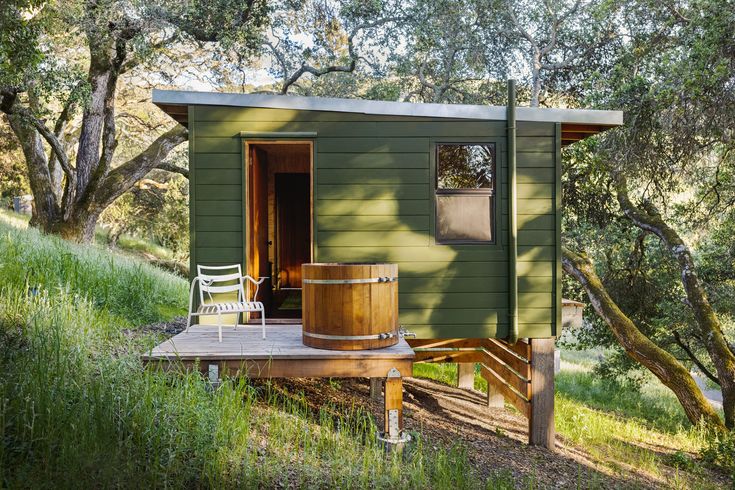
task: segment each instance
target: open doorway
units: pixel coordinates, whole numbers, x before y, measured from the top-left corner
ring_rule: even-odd
[[[246,198],[246,239],[247,272],[254,277],[268,276],[257,298],[264,302],[267,319],[301,318],[301,264],[312,261],[312,143],[303,141],[250,141],[245,143],[247,175]]]

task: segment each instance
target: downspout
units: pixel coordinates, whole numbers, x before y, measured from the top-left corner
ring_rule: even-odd
[[[516,89],[515,80],[510,79],[507,83],[508,96],[507,109],[508,187],[509,219],[508,244],[509,266],[509,323],[508,342],[512,344],[518,341],[518,291],[517,258],[518,253],[517,244],[517,189],[516,150]]]

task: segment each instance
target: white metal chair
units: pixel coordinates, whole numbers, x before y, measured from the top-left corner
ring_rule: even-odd
[[[262,277],[257,280],[248,275],[243,276],[240,264],[224,266],[205,266],[197,265],[197,275],[191,282],[189,310],[186,332],[188,332],[193,316],[217,316],[219,342],[222,342],[222,314],[236,314],[234,329],[236,329],[241,313],[259,312],[262,328],[262,338],[266,339],[265,326],[265,312],[263,303],[256,300],[260,285],[267,277]],[[213,299],[212,294],[237,292],[237,301],[217,302]],[[199,287],[199,307],[193,312],[194,289],[197,283]],[[252,301],[248,300],[250,283],[254,284],[256,289]],[[210,302],[205,304],[205,292]],[[220,272],[214,274],[206,273],[206,271],[215,271]],[[247,286],[244,286],[244,279],[248,280]],[[222,273],[228,270],[234,271],[230,273]]]

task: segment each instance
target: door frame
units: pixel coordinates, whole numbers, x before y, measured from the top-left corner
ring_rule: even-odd
[[[252,171],[252,162],[250,156],[251,146],[261,146],[277,144],[306,145],[309,149],[309,185],[310,215],[310,236],[309,251],[310,261],[314,262],[314,235],[315,231],[314,210],[314,139],[268,139],[257,138],[243,140],[243,173],[242,177],[243,193],[243,214],[242,218],[244,246],[243,267],[245,274],[249,274],[253,269],[251,262],[251,232],[249,207],[251,203],[252,196],[249,189]],[[271,277],[271,284],[274,279]]]

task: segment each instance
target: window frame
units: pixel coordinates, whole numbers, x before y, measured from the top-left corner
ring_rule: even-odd
[[[502,202],[499,182],[503,180],[505,171],[503,163],[505,152],[504,141],[499,139],[477,137],[479,138],[443,138],[432,140],[430,161],[431,167],[431,184],[430,188],[431,196],[431,233],[432,245],[450,246],[455,245],[479,245],[499,247],[501,243],[497,234],[501,228],[497,225],[502,216],[501,210]],[[488,188],[466,189],[438,189],[439,145],[494,145],[494,170],[492,186]],[[491,221],[491,230],[492,240],[444,239],[438,239],[437,234],[438,212],[437,199],[439,195],[448,196],[490,196],[492,204]]]

